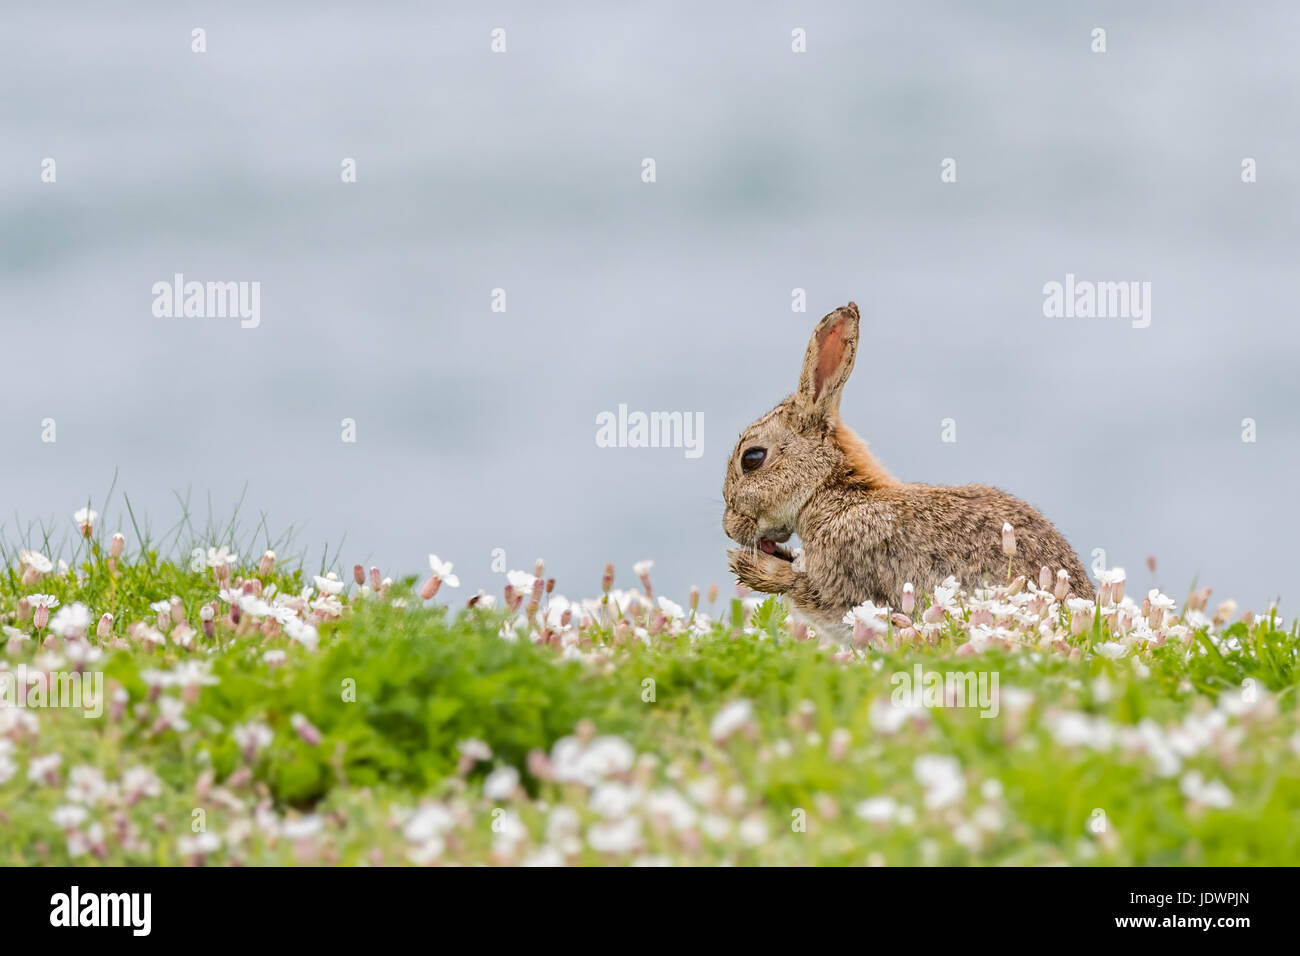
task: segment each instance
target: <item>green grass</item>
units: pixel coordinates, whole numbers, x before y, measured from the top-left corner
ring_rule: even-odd
[[[565,651],[531,641],[525,624],[514,641],[500,637],[503,611],[453,611],[415,597],[412,579],[383,595],[350,593],[341,618],[320,623],[317,649],[230,622],[211,569],[146,551],[110,563],[99,539],[80,544],[72,570],[23,587],[15,549],[0,574],[0,623],[10,628],[6,665],[68,670],[76,648],[39,646],[43,634],[16,614],[20,597],[39,591],[92,611],[90,669],[104,672],[113,698],[99,719],[68,709],[0,710],[0,864],[42,864],[499,862],[861,864],[1300,864],[1300,723],[1297,719],[1297,628],[1276,620],[1195,630],[1195,638],[1110,659],[1087,652],[1103,633],[1081,634],[1073,655],[1034,646],[959,656],[967,625],[955,618],[935,642],[859,650],[847,661],[813,641],[795,641],[780,600],[754,607],[725,601],[695,637],[678,622],[655,636],[653,615],[640,610],[620,625],[597,619]],[[920,661],[925,671],[996,673],[1002,694],[996,718],[968,706],[902,710],[890,704],[896,678]],[[188,649],[128,638],[131,624],[156,622],[149,604],[174,595],[197,631],[202,607],[217,601],[218,626]],[[575,734],[619,756],[616,737],[630,749],[586,783],[545,778],[543,755],[559,766]],[[742,699],[751,706],[729,738],[714,740],[710,728],[718,712]],[[312,584],[311,575],[277,569],[261,585],[291,595]],[[198,664],[212,681],[189,690],[149,682]],[[268,744],[250,756],[236,741],[235,727],[257,723],[269,730]],[[160,726],[161,700],[184,698],[183,726]],[[893,801],[888,820],[864,819],[855,810],[863,801]],[[53,775],[30,780],[32,763],[55,753],[62,759]],[[462,744],[473,739],[491,748],[490,760],[462,761]],[[94,623],[106,611],[114,615],[111,638],[96,639]],[[926,756],[954,758],[924,783]],[[295,714],[307,718],[320,740],[295,730]],[[252,577],[257,556],[234,575]],[[519,771],[514,789],[500,767]]]

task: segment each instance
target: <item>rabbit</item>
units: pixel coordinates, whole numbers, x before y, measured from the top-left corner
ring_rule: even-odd
[[[902,482],[893,477],[839,417],[840,394],[853,368],[859,337],[859,309],[853,301],[822,318],[809,342],[796,392],[743,431],[730,458],[724,482],[724,532],[744,547],[728,551],[730,567],[742,585],[759,592],[788,595],[796,609],[816,624],[842,638],[845,613],[866,601],[898,609],[906,582],[925,594],[952,575],[966,587],[1008,582],[1008,573],[1037,581],[1042,567],[1066,571],[1071,594],[1091,599],[1095,591],[1073,549],[1051,523],[1032,506],[996,488],[983,485],[948,487]],[[1015,553],[1009,559],[1002,549],[1004,523],[1014,529]],[[797,533],[804,548],[797,561],[783,543]]]

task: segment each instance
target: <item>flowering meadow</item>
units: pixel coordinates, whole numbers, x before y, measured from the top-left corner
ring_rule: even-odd
[[[375,568],[349,567],[318,575],[217,533],[171,556],[100,527],[99,516],[84,508],[58,550],[48,538],[4,546],[0,564],[0,864],[293,865],[837,864],[858,865],[1300,864],[1300,631],[1273,606],[1252,611],[1213,601],[1207,588],[1177,600],[1116,570],[1102,574],[1097,600],[1074,599],[1052,569],[985,590],[950,581],[895,608],[856,608],[834,639],[795,619],[784,600],[711,587],[672,598],[655,593],[651,561],[583,583],[548,579],[544,564],[503,575],[500,594],[465,594],[451,563],[431,554],[428,573],[394,581]],[[589,596],[563,597],[566,584]]]

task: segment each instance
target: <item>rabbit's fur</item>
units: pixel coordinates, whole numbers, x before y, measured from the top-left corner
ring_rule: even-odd
[[[1037,582],[1042,566],[1067,572],[1072,595],[1092,598],[1094,589],[1073,549],[1051,523],[1030,505],[998,489],[982,485],[948,487],[899,482],[871,455],[865,443],[838,419],[839,398],[854,364],[859,332],[859,310],[853,302],[827,315],[813,331],[796,392],[743,432],[730,458],[724,484],[725,534],[745,547],[729,551],[731,569],[743,585],[761,592],[787,594],[798,609],[825,628],[841,633],[844,613],[865,601],[898,608],[907,582],[919,593],[928,593],[951,574],[966,587],[1008,582],[1008,571]],[[797,565],[781,545],[793,533],[803,541],[803,554]],[[1010,559],[1002,551],[1003,522],[1013,527],[1017,549]],[[741,457],[759,448],[767,451],[760,464],[745,473]]]

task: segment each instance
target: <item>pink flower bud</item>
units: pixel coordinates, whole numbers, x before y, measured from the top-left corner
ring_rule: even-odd
[[[614,565],[608,562],[605,567],[602,579],[602,592],[607,593],[611,590],[615,575]]]
[[[437,593],[442,582],[435,575],[427,580],[421,588],[420,595],[423,600],[431,600]]]
[[[321,733],[302,713],[294,713],[291,718],[291,725],[303,741],[312,746],[316,746],[320,744],[323,738]]]
[[[553,772],[552,764],[546,752],[540,749],[533,749],[527,754],[526,767],[529,774],[538,780],[547,781],[551,779]]]
[[[1039,573],[1038,584],[1040,590],[1048,590],[1052,583],[1052,574],[1049,566],[1042,566]]]
[[[719,589],[718,585],[715,583],[710,585],[707,594],[707,599],[710,605],[716,603],[718,597]]]
[[[273,550],[267,550],[261,558],[258,567],[258,573],[263,576],[268,575],[273,571],[276,561],[276,556]]]
[[[112,632],[113,619],[113,614],[105,612],[100,618],[96,628],[96,637],[102,640],[110,636]]]
[[[913,586],[909,581],[903,585],[901,605],[901,609],[904,614],[911,615],[915,607],[915,594]]]
[[[370,585],[373,591],[379,592],[382,586],[382,582],[379,569],[372,566],[369,572]]]
[[[1014,556],[1016,552],[1016,540],[1014,530],[1009,522],[1004,522],[1001,535],[1001,547],[1004,555],[1010,557]]]
[[[366,582],[365,572],[361,564],[355,564],[353,570],[355,583],[359,586],[364,586]]]
[[[1067,572],[1063,569],[1057,571],[1057,579],[1054,591],[1055,597],[1059,600],[1064,599],[1069,589],[1069,577]]]
[[[852,740],[851,733],[845,728],[836,728],[830,735],[828,750],[831,759],[838,761],[843,759],[848,754]]]
[[[48,624],[49,618],[49,609],[43,605],[39,605],[35,608],[33,625],[39,630],[44,628]]]
[[[123,533],[119,532],[113,535],[110,544],[110,557],[115,559],[119,558],[123,555],[125,547],[125,539]]]

